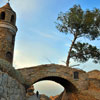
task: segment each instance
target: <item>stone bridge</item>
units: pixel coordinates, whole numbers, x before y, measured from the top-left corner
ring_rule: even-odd
[[[62,85],[66,90],[66,91],[71,92],[75,92],[81,90],[87,89],[88,83],[87,79],[87,75],[86,72],[85,72],[81,70],[76,69],[67,67],[62,65],[50,64],[46,64],[48,65],[41,65],[33,67],[26,68],[20,69],[18,69],[22,74],[27,81],[29,82],[30,86],[35,83],[43,80],[51,80],[56,82]],[[76,72],[76,77],[75,75]]]

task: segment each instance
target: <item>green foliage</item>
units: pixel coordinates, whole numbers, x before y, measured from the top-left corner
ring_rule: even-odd
[[[70,58],[74,58],[73,59],[78,61],[81,62],[85,62],[89,60],[91,58],[95,60],[92,60],[96,63],[100,62],[100,50],[98,49],[94,46],[90,45],[87,43],[79,43],[81,42],[76,43],[76,40],[81,37],[85,37],[89,39],[90,40],[94,40],[99,38],[100,36],[100,10],[96,8],[92,10],[88,10],[88,8],[85,12],[80,6],[81,5],[74,5],[72,9],[71,7],[68,12],[63,13],[61,12],[58,16],[56,26],[59,31],[66,34],[66,35],[68,34],[72,34],[74,37],[72,41],[72,43],[68,53],[67,62],[66,60],[66,65],[69,66],[69,62]]]
[[[84,62],[88,61],[90,58],[94,60],[92,61],[95,63],[100,63],[100,50],[95,47],[97,46],[93,46],[87,43],[83,43],[77,42],[76,45],[75,43],[71,52],[70,57],[74,59],[75,61]]]
[[[78,5],[74,5],[73,8],[70,8],[69,12],[63,13],[62,12],[59,14],[57,19],[59,23],[57,23],[57,26],[56,26],[59,31],[64,33],[66,34],[70,33],[74,35],[75,35],[77,31],[77,37],[82,37],[84,36],[92,40],[94,40],[98,37],[100,36],[100,10],[95,8],[95,9],[91,11],[89,10],[83,11],[81,7]]]

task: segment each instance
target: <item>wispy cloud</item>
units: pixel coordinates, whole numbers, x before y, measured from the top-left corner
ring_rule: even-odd
[[[38,11],[39,9],[37,0],[18,0],[14,1],[16,0],[11,0],[10,3],[11,7],[17,12],[18,12],[19,15],[30,14],[32,13],[30,12],[34,12],[34,13]],[[7,0],[0,0],[0,6],[4,6],[7,2]],[[25,17],[24,15],[23,17]]]
[[[37,0],[16,0],[16,2],[13,0],[11,2],[12,7],[13,5],[16,10],[17,8],[16,12],[17,11],[24,13],[30,13],[33,9],[35,11],[37,9],[37,5],[38,5],[36,1]]]
[[[0,7],[7,3],[7,0],[0,0]]]
[[[25,14],[23,15],[27,14],[31,15],[31,13],[35,13],[34,14],[37,12],[41,11],[41,10],[44,6],[46,3],[49,3],[45,0],[18,0],[14,1],[16,0],[11,0],[10,2],[12,7],[20,14],[22,15]],[[23,17],[25,17],[24,15]]]
[[[47,31],[42,31],[34,29],[33,31],[33,28],[28,29],[32,32],[31,33],[37,34],[45,38],[48,38],[54,40],[58,40],[56,41],[61,40],[65,39],[64,38],[63,34],[61,37],[58,33],[57,35],[57,32],[49,31],[51,30]]]
[[[53,48],[47,44],[45,43],[43,44],[40,42],[37,43],[33,43],[30,45],[28,45],[28,43],[26,48],[26,44],[21,44],[20,47],[16,48],[15,47],[14,60],[14,65],[16,68],[25,67],[33,66],[45,63],[51,63],[47,61],[46,58],[50,59],[53,64],[52,60],[53,62],[55,58],[56,60],[56,57],[58,54],[57,50],[54,48]],[[24,46],[21,46],[22,45]],[[33,45],[35,46],[32,46]]]
[[[20,68],[27,67],[35,65],[38,65],[39,63],[39,62],[36,56],[35,57],[30,55],[33,55],[28,52],[25,52],[22,50],[23,51],[19,50],[15,50],[14,55],[14,59],[13,64],[15,68]]]
[[[70,47],[70,44],[68,43],[66,43],[65,46]]]

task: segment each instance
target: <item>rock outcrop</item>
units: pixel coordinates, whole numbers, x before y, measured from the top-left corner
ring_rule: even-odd
[[[87,73],[85,72],[80,71],[79,74],[80,74],[79,76],[80,80],[73,80],[77,83],[79,82],[78,86],[76,87],[78,87],[78,91],[65,91],[59,95],[52,97],[50,97],[50,98],[44,95],[40,95],[38,98],[36,94],[34,94],[34,87],[30,85],[30,88],[26,88],[25,85],[28,85],[29,87],[30,82],[29,84],[27,80],[26,82],[26,79],[21,73],[19,70],[14,69],[10,63],[4,60],[0,59],[0,100],[100,100],[100,71],[95,70]],[[70,83],[69,85],[68,83],[67,86],[70,86],[71,89]],[[73,73],[71,74],[72,76],[73,78]],[[64,76],[65,78],[68,76]],[[66,84],[63,86],[67,87],[65,86]],[[66,75],[65,73],[64,75]],[[65,82],[64,80],[63,82]],[[24,71],[25,73],[25,70]],[[34,75],[35,77],[35,74]]]
[[[8,74],[1,71],[0,72],[0,100],[25,100],[25,88],[22,86],[24,85],[22,85],[15,79],[9,76]]]

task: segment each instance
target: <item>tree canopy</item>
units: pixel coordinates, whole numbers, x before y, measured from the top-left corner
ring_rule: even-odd
[[[69,65],[70,58],[72,58],[76,61],[82,62],[86,62],[87,61],[91,58],[93,59],[93,62],[98,63],[100,62],[100,50],[95,46],[93,46],[87,43],[83,43],[77,42],[77,39],[81,37],[85,37],[89,39],[90,40],[95,40],[99,38],[100,36],[100,10],[96,8],[92,10],[87,9],[87,10],[84,11],[80,6],[81,5],[74,5],[73,7],[69,9],[70,10],[64,13],[61,12],[58,16],[56,26],[59,31],[66,34],[66,35],[68,34],[72,34],[74,37],[72,41],[72,43],[69,49],[68,55],[67,57],[66,66],[70,66]]]

